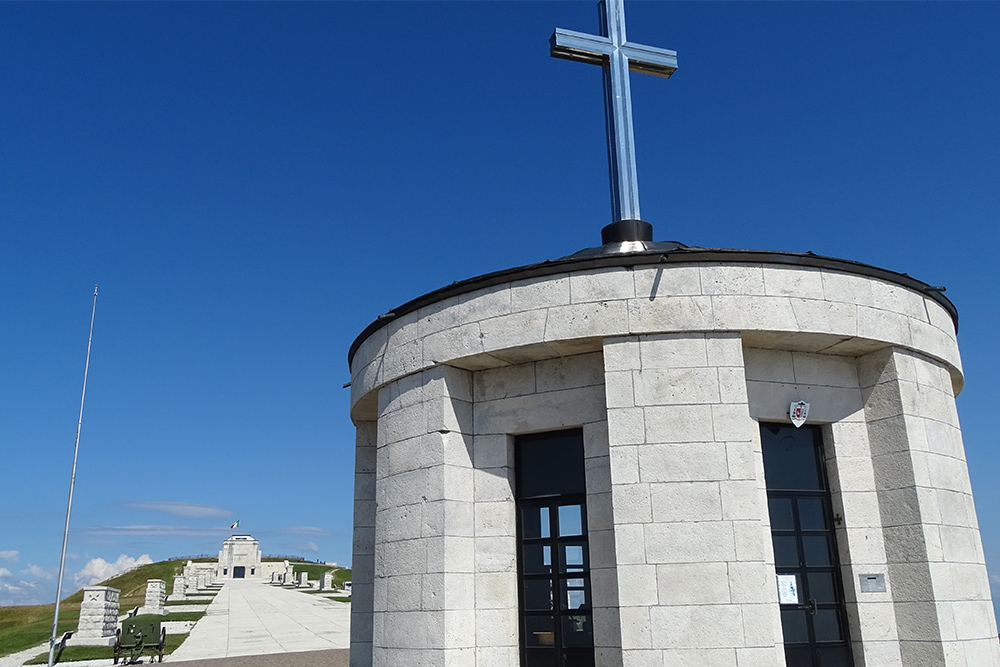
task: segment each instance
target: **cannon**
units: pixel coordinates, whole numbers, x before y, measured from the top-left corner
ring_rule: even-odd
[[[144,652],[148,653],[151,657],[156,656],[162,664],[166,635],[166,629],[161,627],[161,617],[154,615],[144,615],[126,618],[117,632],[114,647],[114,659],[113,664],[119,664],[119,659],[125,664],[135,664]],[[128,654],[128,660],[124,659]]]

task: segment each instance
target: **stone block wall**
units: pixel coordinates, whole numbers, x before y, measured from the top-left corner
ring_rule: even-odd
[[[898,632],[892,604],[894,577],[889,575],[871,451],[865,420],[864,401],[859,378],[858,360],[852,357],[754,348],[746,348],[744,354],[750,413],[755,420],[766,422],[786,422],[790,402],[804,400],[810,403],[809,421],[824,423],[823,438],[835,522],[840,519],[835,530],[855,665],[902,666]],[[887,589],[884,593],[861,592],[859,577],[873,574],[884,575]]]
[[[614,526],[618,559],[617,574],[624,664],[782,665],[781,636],[758,429],[749,412],[740,335],[687,333],[611,338],[604,340]]]

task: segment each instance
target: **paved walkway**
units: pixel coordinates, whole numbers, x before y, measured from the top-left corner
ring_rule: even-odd
[[[203,618],[195,625],[188,638],[166,661],[173,662],[242,656],[349,648],[350,605],[320,598],[316,596],[249,580],[227,582],[212,602]]]

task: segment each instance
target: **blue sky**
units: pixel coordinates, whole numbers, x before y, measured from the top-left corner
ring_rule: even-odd
[[[610,219],[600,69],[548,57],[548,38],[556,27],[596,32],[596,2],[74,3],[0,3],[0,443],[0,604],[49,602],[54,593],[93,286],[100,288],[69,550],[67,586],[129,559],[217,552],[235,519],[271,553],[350,562],[353,429],[348,416],[347,351],[354,337],[379,314],[415,296],[480,273],[559,257],[599,243],[599,229]],[[946,286],[961,315],[960,341],[968,380],[959,407],[988,563],[1000,582],[999,460],[992,416],[1000,399],[996,249],[1000,215],[1000,3],[628,2],[629,39],[679,51],[679,71],[669,80],[632,75],[641,206],[658,239],[694,245],[806,251],[867,262]]]

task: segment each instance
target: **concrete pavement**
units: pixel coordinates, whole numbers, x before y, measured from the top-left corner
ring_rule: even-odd
[[[250,580],[228,581],[209,606],[205,616],[197,623],[182,646],[164,660],[174,662],[243,656],[349,648],[350,605]]]

